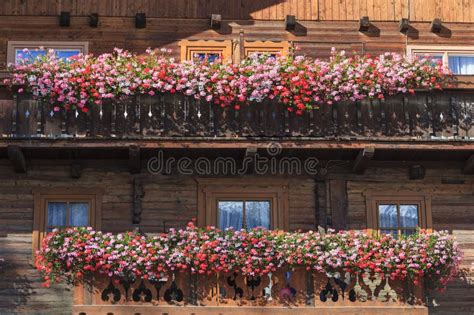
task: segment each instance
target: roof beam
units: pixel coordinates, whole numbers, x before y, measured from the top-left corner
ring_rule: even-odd
[[[375,151],[375,147],[367,147],[361,150],[360,150],[358,155],[355,160],[353,167],[353,172],[360,174],[363,174],[365,170],[369,165],[373,158]]]
[[[8,157],[12,164],[15,171],[15,172],[20,173],[26,173],[27,171],[27,165],[26,160],[22,151],[20,147],[15,145],[12,145],[7,147],[7,149]]]
[[[137,145],[130,145],[129,148],[129,159],[128,164],[129,172],[132,174],[137,174],[141,172],[141,160],[140,147]]]
[[[217,149],[244,149],[253,146],[264,150],[276,140],[269,140],[241,138],[229,138],[221,139],[212,137],[206,138],[176,138],[139,139],[127,140],[109,139],[105,140],[85,139],[70,139],[66,140],[58,139],[42,140],[36,139],[21,140],[15,139],[5,139],[0,142],[0,148],[5,148],[11,145],[21,146],[23,148],[33,149],[52,148],[58,149],[63,148],[78,149],[82,148],[105,149],[110,149],[114,148],[121,149],[126,148],[132,145],[140,146],[141,149],[156,149],[177,148],[190,149],[194,148]],[[474,143],[462,140],[460,141],[385,141],[386,142],[371,140],[318,140],[307,138],[290,139],[286,138],[277,140],[282,149],[317,149],[340,150],[350,150],[363,149],[370,146],[382,150],[417,150],[430,152],[449,151],[474,151]]]
[[[474,154],[472,155],[471,155],[465,163],[463,169],[463,173],[466,174],[474,174]]]

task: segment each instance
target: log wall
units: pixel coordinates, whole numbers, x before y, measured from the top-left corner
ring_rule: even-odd
[[[182,227],[197,214],[197,181],[192,177],[169,175],[152,175],[145,173],[133,176],[127,171],[127,160],[83,160],[83,172],[79,180],[70,178],[70,160],[28,160],[29,168],[27,175],[14,173],[8,160],[0,160],[0,257],[5,259],[1,273],[2,282],[0,286],[0,308],[7,311],[34,314],[52,313],[57,314],[71,314],[71,295],[69,289],[63,285],[47,289],[41,287],[40,279],[31,265],[31,236],[33,221],[33,199],[32,190],[39,187],[50,187],[52,192],[57,187],[79,187],[91,189],[98,187],[104,189],[102,204],[102,226],[104,231],[121,232],[132,229],[132,185],[134,177],[143,180],[144,192],[141,229],[147,233],[161,232],[171,227]],[[341,206],[334,188],[329,187],[335,182],[339,183],[339,199],[347,198],[345,224],[348,229],[366,229],[367,216],[364,192],[377,190],[386,192],[407,191],[432,194],[433,225],[435,229],[448,229],[459,239],[465,252],[463,266],[466,270],[466,278],[455,281],[445,293],[435,295],[436,301],[440,306],[431,310],[442,314],[456,309],[461,314],[471,314],[474,309],[472,283],[474,276],[474,208],[473,177],[461,174],[459,165],[437,163],[427,169],[425,180],[408,181],[406,165],[402,163],[387,163],[370,167],[364,175],[351,174],[347,165],[332,169],[325,178],[293,177],[289,178],[290,229],[313,229],[328,222],[336,226],[340,220],[333,209]],[[464,184],[444,184],[445,178],[463,180]]]
[[[255,41],[291,41],[297,49],[297,54],[305,54],[312,57],[329,57],[331,47],[362,53],[379,54],[387,51],[404,53],[407,45],[459,45],[468,46],[474,44],[474,24],[443,22],[445,27],[439,35],[430,32],[430,22],[411,22],[412,29],[407,36],[399,32],[399,21],[374,21],[371,30],[366,33],[359,32],[359,21],[299,21],[295,31],[286,31],[283,21],[265,21],[255,20],[251,22],[224,20],[219,30],[210,30],[208,19],[152,18],[147,18],[147,27],[143,29],[135,29],[135,18],[119,16],[113,17],[101,17],[98,28],[89,28],[89,18],[84,16],[72,18],[70,27],[58,27],[58,16],[0,16],[0,69],[6,68],[7,41],[87,41],[89,45],[89,52],[97,54],[113,51],[114,46],[141,53],[149,47],[165,47],[173,50],[172,56],[180,58],[179,41],[183,39],[208,40],[237,40],[242,29],[244,33],[244,39]]]
[[[54,1],[42,0],[3,0],[0,9],[0,15],[57,15],[62,11],[69,11],[74,16],[85,16],[95,12],[102,16],[134,16],[139,12],[145,12],[149,17],[208,18],[211,13],[219,13],[226,19],[244,20],[248,19],[263,20],[283,20],[287,14],[295,15],[299,20],[357,20],[362,16],[368,16],[374,20],[382,20],[397,21],[404,17],[409,17],[414,21],[431,21],[435,16],[450,22],[474,22],[474,0],[455,1],[451,0],[363,0],[266,0],[262,1],[246,0],[232,0],[228,1],[212,0],[197,0],[193,1],[181,0],[82,0],[58,0]]]

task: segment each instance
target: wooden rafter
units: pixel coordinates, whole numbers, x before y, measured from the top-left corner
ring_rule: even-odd
[[[465,163],[463,169],[463,173],[466,174],[474,174],[474,154],[469,157],[469,158]]]
[[[375,147],[367,147],[361,150],[360,150],[358,155],[355,161],[353,166],[353,170],[355,173],[362,174],[369,165],[370,163],[373,158],[375,151]]]
[[[25,157],[20,147],[15,145],[12,145],[7,147],[7,149],[8,157],[12,164],[15,171],[15,172],[20,173],[26,173],[27,171],[27,165]]]
[[[133,174],[137,174],[141,172],[141,160],[140,147],[136,145],[130,145],[129,148],[129,160],[128,164],[129,172]]]
[[[88,148],[101,149],[124,148],[134,145],[139,145],[141,149],[190,148],[223,149],[245,149],[250,146],[265,149],[275,141],[265,140],[254,140],[246,138],[218,139],[214,137],[193,139],[192,138],[167,138],[135,140],[119,140],[109,139],[101,141],[84,139],[70,140],[37,140],[33,139],[26,142],[21,140],[5,140],[0,143],[0,148],[5,148],[12,145],[21,146],[23,148],[41,149],[42,148],[54,149],[67,148]],[[311,149],[348,150],[363,149],[370,146],[378,150],[415,150],[431,152],[448,151],[474,151],[474,143],[463,141],[393,141],[377,142],[366,140],[317,140],[306,138],[290,139],[286,138],[278,141],[282,149]]]

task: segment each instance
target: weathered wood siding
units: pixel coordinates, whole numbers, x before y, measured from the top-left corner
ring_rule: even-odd
[[[31,314],[70,314],[71,296],[64,286],[55,286],[51,289],[42,288],[40,280],[31,265],[31,236],[33,221],[33,189],[39,187],[50,187],[53,192],[56,187],[79,187],[93,189],[97,187],[104,189],[102,208],[102,226],[104,231],[121,232],[133,229],[131,218],[133,177],[142,178],[145,193],[143,207],[141,229],[147,233],[156,233],[172,227],[183,227],[188,221],[197,216],[197,181],[189,176],[139,174],[131,176],[127,169],[127,160],[83,160],[83,172],[80,179],[71,179],[70,174],[70,160],[29,160],[29,169],[27,174],[14,173],[8,161],[2,160],[0,164],[0,257],[6,259],[1,272],[2,283],[0,287],[0,307],[5,314],[20,312]],[[310,229],[338,219],[330,208],[336,207],[337,197],[330,188],[331,182],[346,181],[347,199],[346,226],[351,229],[365,229],[367,220],[364,191],[392,192],[397,191],[427,192],[432,194],[432,204],[433,224],[435,229],[448,229],[459,239],[465,252],[463,267],[467,269],[467,278],[455,281],[445,293],[436,295],[436,302],[441,306],[432,310],[444,315],[448,310],[471,314],[474,309],[472,281],[474,277],[474,207],[473,178],[459,172],[461,166],[439,163],[427,168],[425,180],[407,181],[407,169],[404,163],[389,163],[368,168],[364,176],[349,173],[347,165],[332,169],[326,177],[317,180],[307,177],[290,177],[289,183],[290,229]],[[464,184],[443,184],[443,178],[464,179]]]
[[[249,40],[291,41],[297,49],[297,54],[304,54],[314,57],[328,57],[332,46],[352,52],[378,54],[388,51],[400,53],[404,53],[407,45],[459,45],[468,46],[474,44],[474,24],[462,23],[443,23],[446,28],[440,35],[430,32],[430,22],[413,22],[409,36],[400,33],[398,21],[373,22],[374,28],[368,33],[358,32],[359,23],[355,21],[298,21],[299,25],[295,31],[287,32],[283,21],[253,21],[249,23],[242,23],[224,20],[221,29],[215,31],[210,29],[208,19],[148,18],[146,29],[136,29],[134,17],[100,17],[100,24],[98,28],[88,27],[88,17],[73,17],[69,28],[59,28],[57,16],[0,16],[0,69],[6,68],[7,41],[89,41],[89,52],[98,54],[112,51],[114,46],[142,53],[149,47],[164,47],[172,49],[172,56],[180,58],[179,40],[184,39],[219,40],[237,40],[240,30],[244,30],[244,39]]]
[[[409,17],[414,21],[431,21],[434,17],[438,17],[445,21],[454,22],[474,22],[474,0],[459,1],[449,0],[351,0],[267,0],[263,1],[247,0],[233,0],[229,1],[213,0],[171,0],[58,0],[54,1],[42,0],[3,0],[0,9],[0,15],[56,15],[63,11],[70,11],[73,16],[81,16],[88,15],[93,12],[103,16],[133,16],[139,12],[144,12],[150,17],[207,18],[213,13],[219,13],[226,19],[244,20],[248,19],[263,20],[282,20],[288,14],[294,15],[300,20],[357,20],[362,16],[368,16],[373,20],[381,20],[396,21],[403,17]]]
[[[466,272],[466,279],[458,279],[450,284],[447,291],[441,293],[430,292],[439,306],[432,308],[430,314],[472,314],[474,310],[474,198],[474,177],[464,175],[457,169],[450,168],[446,162],[444,168],[440,165],[426,170],[426,174],[424,180],[408,180],[408,172],[406,167],[395,166],[391,168],[369,168],[364,175],[333,175],[337,178],[344,178],[347,182],[348,212],[349,229],[365,229],[367,220],[365,192],[380,192],[384,193],[413,192],[431,195],[431,206],[433,226],[434,230],[448,230],[456,237],[464,252],[464,258],[462,262],[462,267]],[[451,179],[464,180],[464,184],[449,184],[443,183],[443,179]]]
[[[133,204],[132,191],[133,176],[128,173],[126,162],[120,161],[111,162],[86,161],[81,178],[76,180],[70,178],[70,162],[58,161],[51,162],[33,161],[27,174],[15,174],[7,161],[1,160],[0,167],[0,257],[5,259],[0,276],[0,314],[8,314],[16,312],[31,314],[70,314],[72,305],[71,294],[65,285],[51,287],[52,289],[42,288],[40,279],[32,264],[32,240],[33,212],[34,202],[32,192],[33,188],[50,187],[53,192],[56,187],[79,187],[92,189],[99,188],[104,189],[102,204],[102,226],[104,231],[121,232],[133,229],[131,217]],[[180,228],[197,216],[197,183],[193,177],[177,176],[158,176],[142,174],[145,196],[142,203],[143,207],[141,229],[146,233],[157,233],[173,227]],[[315,206],[315,190],[313,178],[295,178],[289,180],[290,229],[314,229],[316,225]]]

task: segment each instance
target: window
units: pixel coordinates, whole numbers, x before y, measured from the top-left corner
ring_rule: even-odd
[[[45,215],[46,231],[49,232],[56,228],[60,229],[67,227],[71,227],[90,226],[90,215],[91,205],[88,200],[80,201],[82,200],[74,201],[52,201],[46,200],[46,206],[47,210]]]
[[[38,248],[43,237],[54,229],[62,229],[68,227],[91,226],[97,229],[101,229],[101,192],[95,193],[93,189],[84,190],[75,188],[73,192],[69,189],[62,189],[54,188],[49,190],[39,189],[34,191],[34,199],[35,203],[34,216],[33,245],[34,250]]]
[[[214,179],[206,178],[198,180],[198,225],[203,226],[213,225],[222,229],[231,227],[235,229],[250,229],[256,227],[262,227],[268,229],[280,229],[287,230],[289,221],[288,216],[288,185],[286,180],[246,179]]]
[[[290,49],[290,43],[285,41],[284,42],[262,41],[246,41],[244,49],[245,57],[247,57],[253,54],[257,54],[259,55],[264,54],[268,54],[271,56],[275,57],[279,54],[284,56],[287,55]]]
[[[39,56],[44,55],[51,49],[53,49],[58,57],[66,59],[70,57],[75,56],[81,53],[88,54],[88,42],[56,42],[26,41],[8,41],[7,62],[10,63],[17,63],[21,59],[35,60]],[[30,50],[26,55],[24,51],[26,49]]]
[[[409,194],[395,194],[391,195],[376,195],[371,194],[367,195],[368,217],[368,228],[383,234],[391,234],[396,237],[403,235],[407,236],[415,233],[417,228],[429,229],[432,225],[431,221],[430,198],[426,196],[422,196]]]
[[[221,199],[217,200],[218,220],[217,228],[223,229],[231,227],[238,230],[243,229],[250,229],[260,227],[267,229],[271,228],[270,222],[271,220],[271,200],[230,200]]]
[[[420,226],[419,217],[420,205],[413,203],[402,204],[400,203],[378,203],[377,206],[378,230],[384,234],[391,234],[398,238],[398,234],[407,235],[415,234],[416,228]]]
[[[407,53],[422,58],[429,56],[435,62],[440,61],[456,75],[474,75],[474,48],[451,46],[447,47],[429,46],[413,46],[407,48]]]
[[[232,58],[232,46],[231,41],[227,40],[223,41],[201,40],[191,41],[193,40],[183,40],[180,42],[181,56],[181,60],[188,60],[201,61],[206,59],[212,62],[216,60],[216,59],[227,60]]]

